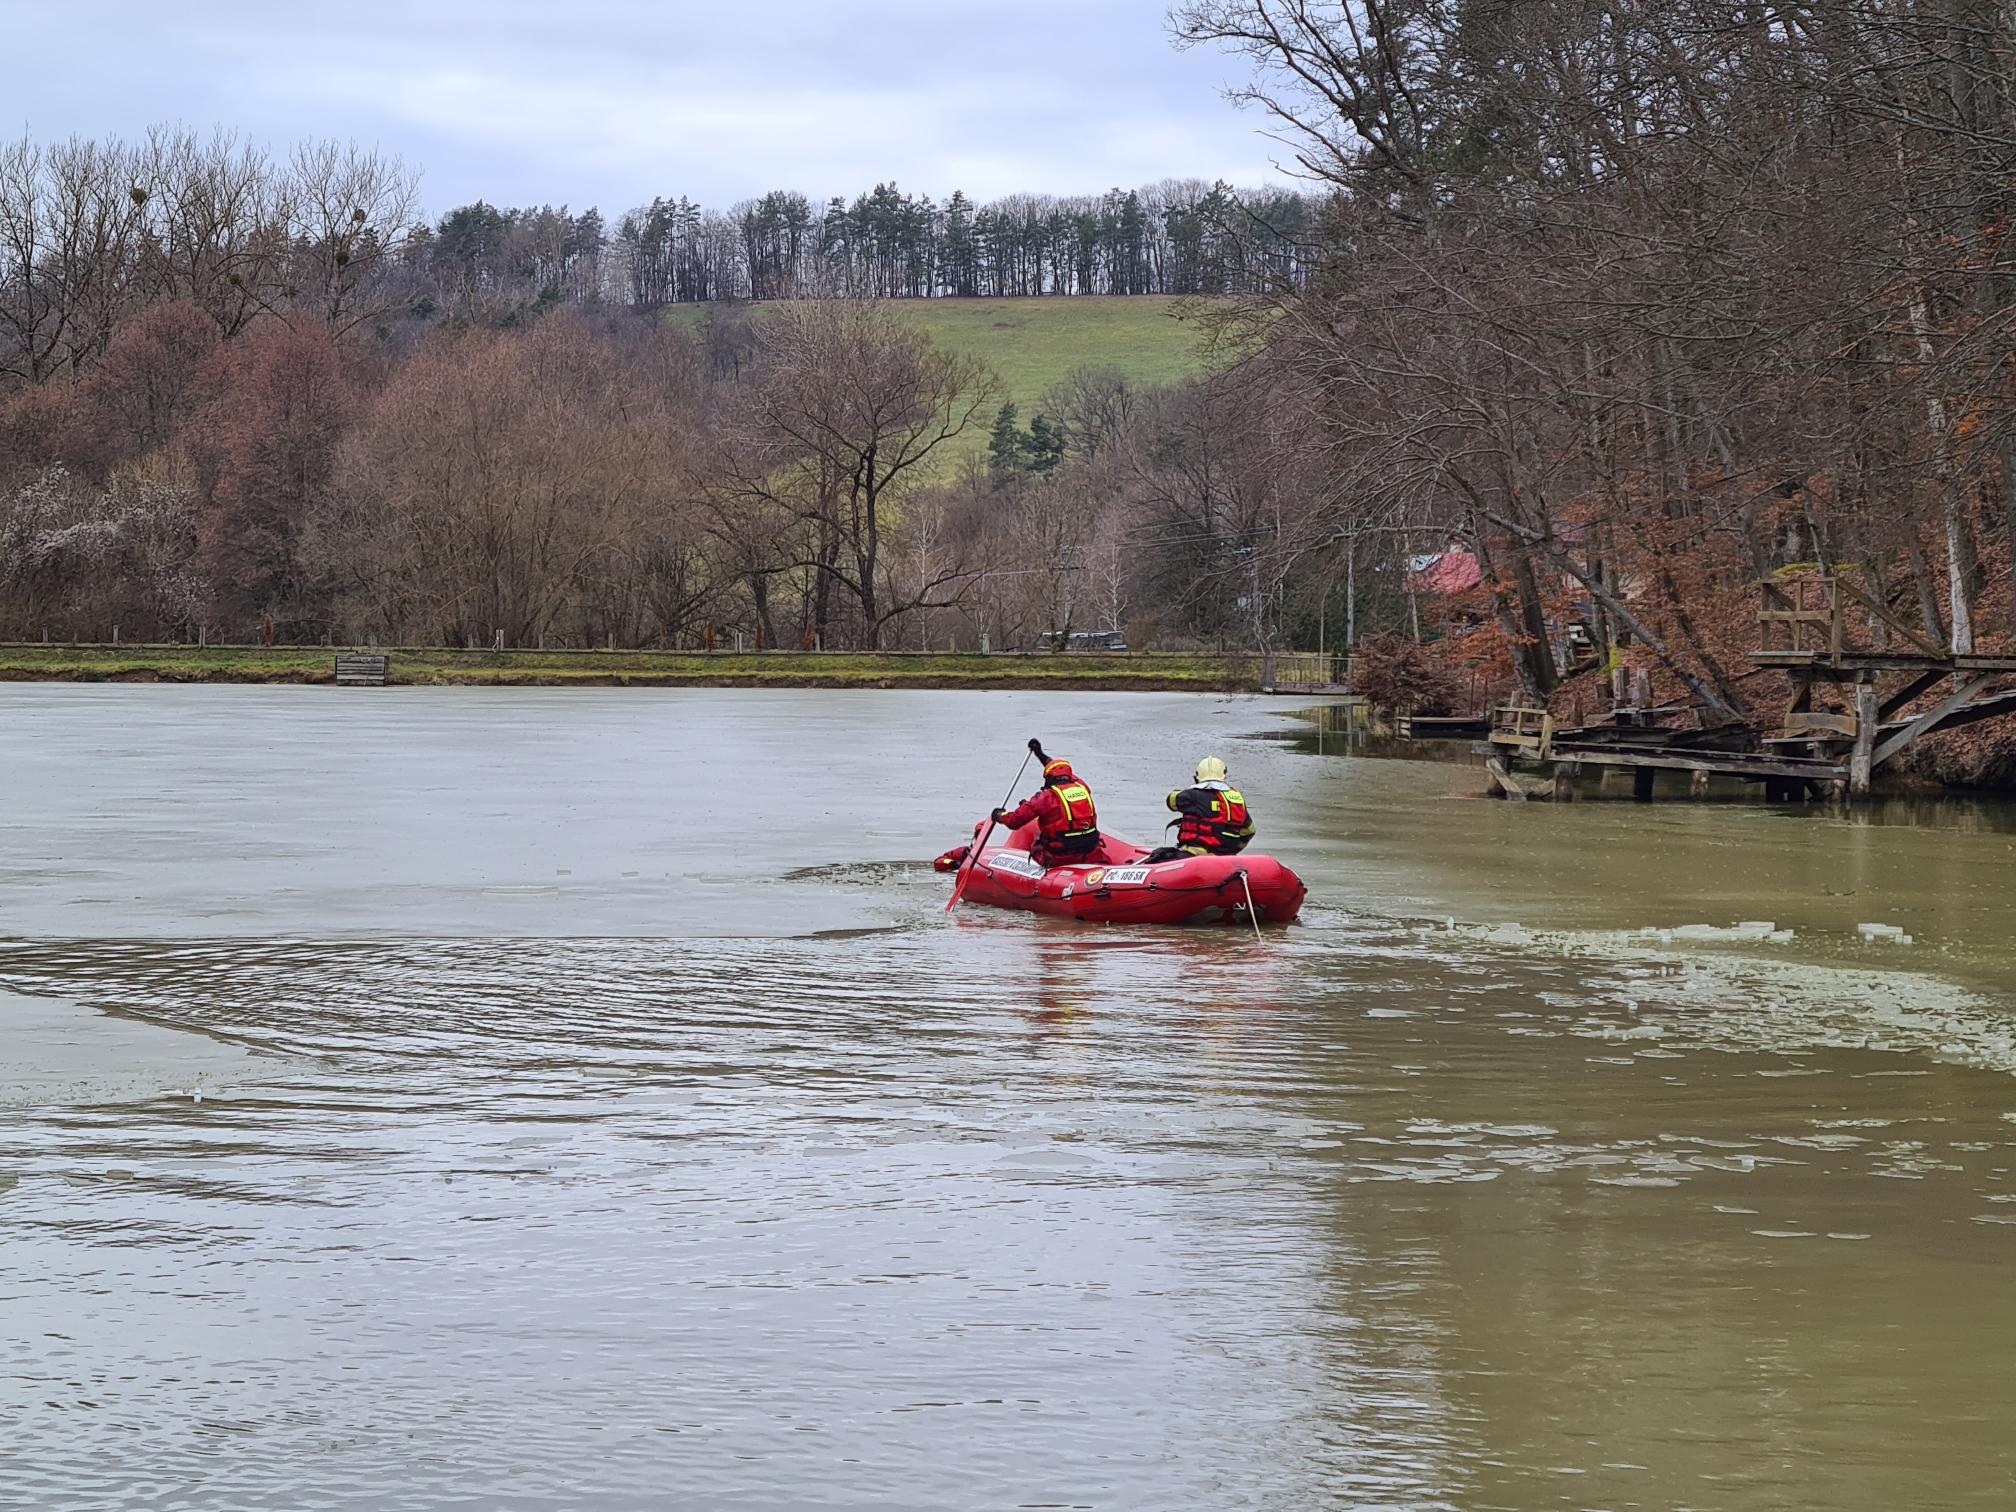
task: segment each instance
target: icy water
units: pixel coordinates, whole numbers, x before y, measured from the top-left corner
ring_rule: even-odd
[[[1494,805],[1466,768],[1318,755],[1289,740],[1278,703],[1150,695],[4,687],[0,726],[0,1099],[0,1508],[62,1509],[912,1508],[1991,1509],[2016,1503],[2016,1071],[2010,834],[1991,808],[1907,825],[1733,805]],[[1227,755],[1275,852],[1311,884],[1306,922],[1282,933],[1117,931],[964,910],[921,864],[1000,798],[1030,733],[1079,761],[1117,833],[1147,839],[1163,793],[1208,749]],[[35,1060],[67,1013],[67,1054],[116,1061],[98,1092],[58,1092]],[[1684,927],[1769,919],[1790,940],[1690,942]],[[1911,946],[1858,944],[1860,922],[1905,926]]]

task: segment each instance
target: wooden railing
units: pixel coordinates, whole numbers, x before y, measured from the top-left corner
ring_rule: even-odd
[[[1262,657],[1261,685],[1265,691],[1348,691],[1351,681],[1351,659],[1332,653],[1271,652]]]
[[[1486,739],[1492,744],[1527,751],[1536,759],[1544,761],[1550,758],[1555,727],[1552,715],[1543,708],[1505,706],[1494,710],[1491,729]]]
[[[1844,655],[1868,654],[1875,647],[1857,642],[1856,627],[1849,625],[1849,612],[1856,609],[1859,629],[1900,642],[1915,654],[1938,657],[1946,654],[1945,648],[1934,644],[1921,629],[1915,628],[1847,570],[1826,571],[1815,568],[1786,568],[1760,584],[1762,603],[1759,614],[1760,650],[1766,653],[1818,654],[1837,664]]]

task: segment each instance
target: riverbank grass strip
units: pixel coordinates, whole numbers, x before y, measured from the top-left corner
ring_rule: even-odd
[[[1106,689],[1152,691],[1237,691],[1256,686],[1256,659],[1157,653],[1000,655],[948,653],[561,651],[478,651],[386,647],[391,685],[858,687]],[[0,647],[0,679],[106,682],[333,683],[338,652],[356,648],[33,644]]]

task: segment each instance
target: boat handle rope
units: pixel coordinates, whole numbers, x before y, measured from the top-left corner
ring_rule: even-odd
[[[1236,874],[1241,883],[1245,896],[1249,919],[1254,931],[1256,941],[1260,940],[1261,936],[1256,910],[1253,901],[1248,880],[1248,872],[1242,868]]]

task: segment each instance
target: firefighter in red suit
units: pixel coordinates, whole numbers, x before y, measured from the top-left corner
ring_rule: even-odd
[[[1011,830],[1034,820],[1038,826],[1038,837],[1031,853],[1034,860],[1048,867],[1083,859],[1098,850],[1101,840],[1092,792],[1065,759],[1046,759],[1043,769],[1044,787],[1012,810],[994,809],[991,818]]]

